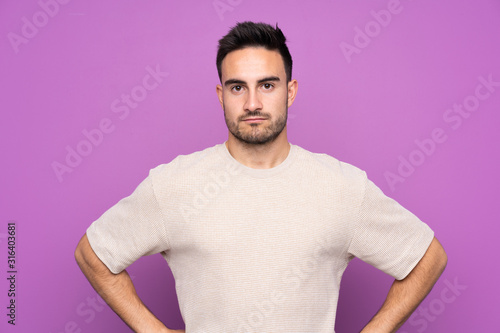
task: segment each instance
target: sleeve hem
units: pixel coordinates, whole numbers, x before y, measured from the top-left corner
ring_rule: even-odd
[[[414,255],[414,257],[413,264],[409,265],[405,270],[393,277],[397,280],[402,280],[408,276],[411,272],[417,265],[424,256],[428,249],[431,243],[434,238],[434,232],[433,230],[429,228],[430,233],[425,233],[422,237],[422,239],[415,243],[419,244],[423,244],[419,247],[419,251],[418,255]]]
[[[104,265],[114,274],[118,274],[122,272],[125,268],[118,268],[109,263],[109,257],[101,253],[98,240],[94,238],[92,231],[92,229],[93,223],[87,230],[86,232],[87,238],[91,247],[95,254]]]

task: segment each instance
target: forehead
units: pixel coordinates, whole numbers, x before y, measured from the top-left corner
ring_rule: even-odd
[[[236,78],[249,80],[262,78],[264,76],[273,76],[284,77],[286,76],[283,59],[278,51],[274,50],[268,50],[262,47],[249,47],[234,51],[227,54],[222,63],[222,74],[223,78]]]

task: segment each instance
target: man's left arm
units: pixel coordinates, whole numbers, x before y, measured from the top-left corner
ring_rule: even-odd
[[[381,308],[360,333],[383,333],[396,332],[404,323],[428,294],[446,267],[447,261],[447,256],[443,248],[437,239],[434,237],[431,243],[425,254],[409,274],[403,280],[395,280],[390,289],[386,299]]]

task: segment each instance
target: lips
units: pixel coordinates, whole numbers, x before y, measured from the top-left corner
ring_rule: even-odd
[[[244,121],[248,122],[261,121],[266,120],[266,118],[258,117],[254,117],[252,118],[247,118],[242,121]]]

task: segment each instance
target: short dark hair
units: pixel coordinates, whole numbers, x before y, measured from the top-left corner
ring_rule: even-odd
[[[230,30],[228,34],[223,37],[219,42],[216,62],[219,78],[222,82],[222,71],[221,73],[222,62],[228,53],[248,47],[262,47],[272,51],[277,50],[282,57],[288,82],[292,79],[292,58],[286,43],[286,38],[283,33],[278,27],[274,28],[270,25],[265,23],[257,23],[246,21],[238,23]]]

